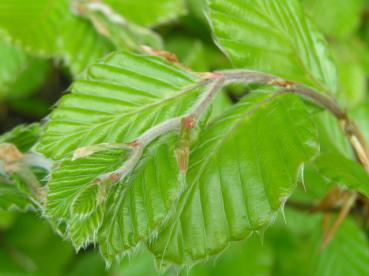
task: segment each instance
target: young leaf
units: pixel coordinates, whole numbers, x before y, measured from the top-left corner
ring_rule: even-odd
[[[3,42],[0,42],[0,57],[1,61],[0,66],[0,97],[3,97],[8,91],[9,87],[16,79],[19,74],[27,67],[28,57],[24,52],[9,45]]]
[[[101,2],[97,3],[80,0],[75,0],[73,3],[73,8],[77,14],[90,20],[93,24],[96,30],[103,36],[109,39],[117,48],[121,50],[123,49],[137,51],[143,44],[154,48],[162,48],[162,40],[160,36],[153,31],[129,21],[124,17],[120,15],[107,4]]]
[[[106,211],[103,224],[98,235],[98,242],[100,246],[100,251],[108,263],[125,255],[132,253],[133,249],[142,241],[149,241],[155,238],[162,225],[176,212],[176,204],[180,195],[184,188],[184,184],[180,175],[175,154],[175,143],[178,138],[177,135],[169,135],[152,144],[148,149],[134,171],[111,189],[108,194],[106,201]]]
[[[80,79],[74,83],[71,89],[71,93],[62,98],[57,108],[53,111],[42,135],[41,140],[37,147],[38,151],[51,158],[58,159],[80,147],[101,143],[119,143],[130,142],[150,127],[171,118],[182,115],[190,108],[199,93],[199,89],[194,88],[195,83],[199,80],[197,76],[178,67],[158,57],[152,56],[144,56],[120,52],[115,52],[99,63],[90,67]]]
[[[117,0],[105,0],[106,3],[128,20],[137,24],[144,26],[152,26],[161,24],[166,23],[173,20],[182,15],[186,14],[186,8],[184,0],[158,0],[154,1],[148,0],[142,0],[138,1],[132,0],[127,0],[123,1]]]
[[[369,268],[369,245],[365,234],[356,222],[351,219],[346,219],[342,224],[333,238],[325,250],[318,254],[318,250],[314,252],[315,259],[312,264],[313,268],[310,275],[315,275],[319,276],[328,275],[335,275],[339,276],[352,275],[363,276],[368,274]],[[318,239],[316,245],[317,250],[321,243],[321,239]]]
[[[64,22],[60,38],[60,50],[66,63],[70,68],[72,74],[76,76],[84,70],[90,65],[110,52],[114,50],[114,46],[106,39],[97,33],[90,23],[82,19],[75,16],[71,16]]]
[[[0,182],[0,210],[11,210],[15,209],[16,210],[25,211],[32,205],[30,201],[23,193],[19,192],[19,191],[15,185],[8,184]]]
[[[331,183],[336,184],[340,184],[344,185],[369,197],[369,175],[360,164],[352,160],[346,158],[339,154],[335,153],[324,153],[317,158],[314,163],[320,174],[328,178]]]
[[[341,39],[346,38],[356,31],[355,30],[359,28],[361,20],[361,16],[363,8],[365,4],[365,0],[353,0],[349,1],[345,0],[326,0],[322,1],[318,0],[302,0],[303,4],[305,5],[308,12],[318,26],[320,30],[321,30],[330,37]]]
[[[69,11],[69,1],[65,0],[41,0],[35,1],[13,0],[2,0],[0,3],[0,31],[6,39],[22,48],[29,53],[41,56],[49,56],[57,53],[57,45],[58,35],[65,16]]]
[[[103,175],[113,171],[124,164],[129,155],[125,154],[123,150],[105,150],[74,161],[64,161],[59,168],[53,171],[50,183],[46,213],[54,220],[65,222],[67,228],[67,234],[71,239],[77,249],[87,245],[92,242],[98,243],[101,251],[108,263],[130,252],[143,240],[151,239],[172,212],[179,195],[183,189],[183,183],[179,178],[179,172],[174,150],[176,137],[168,136],[161,139],[148,147],[136,168],[117,183],[96,181]]]
[[[68,219],[71,215],[75,215],[79,217],[83,217],[88,215],[97,208],[98,204],[97,196],[99,189],[103,189],[109,183],[100,183],[97,181],[98,177],[106,173],[113,171],[121,166],[124,162],[128,154],[126,149],[115,149],[100,151],[87,157],[74,160],[67,160],[61,163],[59,167],[53,170],[50,181],[48,185],[48,197],[46,209],[46,214],[57,219],[64,220]],[[91,188],[96,186],[96,190]]]
[[[360,105],[352,111],[352,115],[358,124],[358,126],[363,133],[364,136],[368,144],[369,142],[369,101],[367,100],[363,102]]]
[[[336,92],[336,72],[325,42],[323,38],[314,27],[309,20],[305,18],[303,10],[298,0],[232,0],[228,1],[218,0],[210,0],[210,19],[219,45],[237,67],[259,70],[314,87],[323,92]]]
[[[23,97],[29,93],[39,88],[45,79],[49,67],[47,62],[29,56],[23,51],[12,46],[7,43],[0,41],[0,100],[5,97],[8,98],[16,98]]]
[[[256,93],[247,97],[239,103],[229,112],[211,123],[201,134],[190,156],[190,165],[188,173],[186,190],[181,196],[177,209],[177,214],[168,222],[167,227],[160,232],[158,239],[148,245],[157,258],[166,262],[182,264],[202,260],[223,251],[231,241],[244,239],[254,231],[263,231],[273,220],[295,187],[299,172],[304,164],[317,154],[318,148],[316,130],[300,99],[295,95],[290,94],[280,95],[272,93]]]
[[[40,128],[39,124],[35,123],[34,124],[26,125],[20,125],[16,127],[12,130],[0,136],[0,144],[3,143],[7,143],[14,144],[20,151],[25,152],[29,151],[32,147],[38,140],[39,138]]]
[[[62,162],[58,168],[53,171],[48,186],[48,195],[46,209],[46,215],[51,217],[55,221],[60,221],[66,223],[68,232],[77,249],[85,245],[94,240],[95,234],[102,222],[103,214],[101,211],[101,205],[104,204],[108,182],[99,182],[98,179],[101,175],[111,172],[120,167],[124,163],[128,153],[125,149],[116,148],[97,152],[89,156],[72,161],[68,160]]]

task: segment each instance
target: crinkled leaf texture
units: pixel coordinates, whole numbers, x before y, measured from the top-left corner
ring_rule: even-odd
[[[210,0],[210,16],[216,39],[221,47],[237,67],[253,69],[273,74],[289,80],[300,82],[323,91],[336,92],[336,71],[325,42],[322,36],[305,16],[299,0],[295,0]]]
[[[63,97],[56,108],[50,116],[36,150],[53,159],[60,159],[80,147],[101,143],[118,143],[131,142],[147,129],[168,119],[182,115],[190,108],[196,99],[200,90],[191,88],[199,80],[197,76],[178,67],[159,57],[138,55],[122,52],[116,52],[86,70],[81,78],[72,85],[71,93]]]
[[[295,187],[299,173],[305,163],[317,154],[319,148],[316,129],[300,99],[294,94],[256,93],[245,98],[224,115],[210,123],[201,134],[191,153],[186,188],[179,201],[176,214],[168,223],[166,228],[159,233],[158,239],[147,245],[160,261],[179,264],[201,261],[224,250],[232,241],[241,240],[256,231],[263,231],[273,220]]]
[[[114,184],[107,182],[100,183],[96,181],[98,177],[123,165],[129,153],[124,149],[115,149],[103,150],[90,156],[72,161],[67,160],[61,163],[60,167],[53,171],[49,187],[48,201],[46,210],[46,214],[54,219],[64,223],[67,227],[67,235],[78,249],[91,243],[98,243],[101,251],[108,263],[130,252],[143,240],[151,239],[171,214],[184,185],[180,178],[175,156],[176,135],[168,135],[151,144],[146,150],[141,160],[133,171],[118,183]]]

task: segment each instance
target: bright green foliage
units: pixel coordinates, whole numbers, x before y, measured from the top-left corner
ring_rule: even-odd
[[[326,43],[321,35],[304,15],[304,12],[298,0],[232,0],[228,1],[214,0],[210,2],[210,15],[213,28],[218,42],[220,46],[230,58],[236,67],[254,69],[277,75],[286,79],[303,83],[316,88],[320,91],[334,93],[336,89],[336,73]]]
[[[369,142],[367,90],[366,76],[369,72],[369,53],[357,30],[368,31],[368,24],[362,0],[155,0],[39,0],[32,3],[26,0],[0,0],[0,32],[5,39],[0,44],[0,93],[7,93],[0,107],[1,128],[8,129],[20,120],[33,121],[45,118],[41,124],[21,125],[0,137],[0,143],[13,143],[23,154],[6,145],[0,155],[0,274],[63,275],[188,275],[182,269],[219,256],[215,262],[200,264],[188,273],[195,276],[210,275],[369,275],[369,247],[363,222],[367,220],[368,174],[356,159],[358,143],[353,122],[348,121],[343,113],[358,122],[358,127]],[[343,196],[328,206],[323,215],[300,210],[313,210],[334,186],[344,187],[346,193],[357,194],[353,208],[325,250],[319,253],[321,243],[336,218],[335,211],[346,203]],[[17,228],[17,217],[7,209],[36,211],[63,239],[70,240],[78,253],[78,258],[71,258],[72,246],[29,221]],[[39,118],[28,118],[15,105],[22,105],[37,112],[37,100],[48,109],[67,87],[69,92],[60,98],[48,117],[44,111]],[[273,224],[273,229],[266,232],[263,247],[254,233],[264,236],[265,230]],[[264,73],[279,77],[280,81],[271,81]],[[131,266],[124,256],[135,258]],[[102,257],[90,252],[96,247]],[[14,151],[13,161],[8,152],[9,148]],[[318,27],[329,38],[326,42]],[[25,100],[35,90],[41,90]],[[235,70],[228,70],[232,62]]]
[[[182,93],[193,86],[198,79],[195,75],[180,68],[158,57],[123,53],[118,52],[109,56],[99,63],[89,68],[81,79],[75,82],[71,89],[71,93],[63,97],[58,106],[51,115],[37,149],[42,153],[54,159],[59,159],[79,147],[106,142],[111,143],[121,143],[133,140],[151,126],[167,119],[182,115],[189,109],[198,94],[198,89],[190,93]]]
[[[16,183],[15,179],[18,178],[18,175],[7,175],[3,174],[2,169],[2,163],[0,160],[0,209],[5,210],[11,210],[15,209],[18,210],[25,211],[30,208],[32,204],[26,192],[20,188],[22,187]],[[39,124],[32,124],[30,125],[21,125],[15,128],[11,131],[0,136],[0,145],[3,143],[10,143],[15,145],[21,152],[27,152],[35,144],[39,137]],[[24,170],[22,173],[23,174],[27,173]]]
[[[29,53],[41,56],[50,56],[57,53],[57,43],[58,37],[63,21],[65,15],[69,8],[69,1],[65,0],[41,0],[35,1],[13,0],[2,0],[0,4],[0,28],[3,32],[3,36],[11,42],[21,47]]]
[[[366,141],[369,141],[369,128],[368,119],[367,119],[369,115],[369,100],[362,102],[361,105],[356,108],[352,111],[352,113],[353,119],[354,117],[358,124],[366,139]]]
[[[20,125],[17,127],[1,136],[0,137],[0,144],[3,143],[10,143],[16,145],[19,150],[23,152],[26,152],[31,149],[34,144],[38,141],[39,137],[40,128],[39,124],[35,123],[34,124],[26,125]]]
[[[166,23],[173,20],[177,17],[186,13],[185,0],[142,0],[138,1],[132,0],[105,0],[106,3],[128,20],[134,23],[144,26],[151,26]]]
[[[169,137],[148,148],[142,160],[134,171],[116,184],[108,180],[102,183],[97,181],[99,176],[114,170],[123,165],[127,156],[122,149],[100,151],[90,156],[72,161],[65,161],[52,174],[49,186],[48,202],[46,212],[52,219],[59,220],[67,225],[67,234],[78,249],[92,242],[100,244],[100,251],[109,262],[127,253],[137,246],[139,241],[150,239],[173,210],[174,205],[177,201],[178,196],[183,189],[183,184],[179,179],[179,174],[174,153],[175,147],[174,139]],[[73,182],[69,179],[73,175]]]
[[[320,174],[328,178],[331,183],[336,184],[338,183],[346,186],[354,190],[360,191],[363,194],[369,197],[369,177],[367,172],[357,162],[347,159],[340,155],[335,153],[324,153],[314,162]]]
[[[348,158],[353,158],[353,153],[349,141],[348,141],[335,117],[327,111],[323,111],[313,115],[314,121],[315,121],[319,131],[319,136],[321,151],[324,152],[333,152],[338,153]]]
[[[8,92],[9,85],[11,85],[17,77],[27,66],[27,55],[20,50],[14,48],[7,44],[3,42],[0,45],[1,60],[0,65],[0,96],[3,97],[6,92]]]
[[[317,133],[301,101],[294,95],[265,94],[261,93],[247,97],[225,115],[211,123],[200,136],[190,157],[190,165],[187,177],[187,187],[179,202],[177,215],[168,223],[168,227],[159,234],[158,240],[148,245],[159,259],[179,264],[197,261],[220,252],[226,248],[231,240],[242,240],[254,231],[262,231],[274,220],[276,213],[283,205],[295,187],[298,175],[303,163],[309,161],[317,152]],[[266,134],[273,128],[274,138]]]
[[[25,95],[37,89],[44,82],[46,73],[48,68],[47,63],[31,57],[24,52],[4,42],[0,42],[0,98],[7,97],[17,98]]]
[[[101,183],[97,182],[98,176],[113,170],[121,166],[125,159],[126,154],[122,154],[126,151],[118,148],[114,150],[98,152],[90,156],[72,161],[65,161],[57,169],[52,172],[49,188],[46,210],[46,214],[56,221],[60,221],[67,224],[70,237],[77,248],[86,245],[91,241],[94,241],[96,232],[102,221],[101,213],[98,209],[104,204],[108,188],[110,188],[109,183]],[[81,231],[82,226],[85,231]]]
[[[318,0],[303,0],[303,2],[306,6],[308,14],[312,17],[314,22],[318,25],[319,29],[330,37],[341,39],[343,39],[349,36],[359,27],[361,14],[364,4],[365,0],[326,0],[322,1]]]
[[[18,191],[17,187],[14,185],[3,183],[0,179],[0,209],[3,210],[17,210],[26,211],[30,206],[30,202],[26,195]]]
[[[81,16],[91,21],[98,32],[109,39],[115,45],[117,49],[125,49],[134,51],[138,51],[143,44],[154,48],[162,48],[162,41],[160,36],[153,31],[129,21],[125,18],[121,16],[108,5],[104,3],[97,3],[95,8],[94,3],[87,1],[80,0],[82,1],[75,0],[75,5],[77,5],[77,10],[81,10]]]
[[[101,58],[114,49],[114,46],[106,39],[99,35],[90,23],[85,20],[74,16],[70,16],[69,19],[66,19],[63,25],[60,42],[60,47],[66,63],[70,68],[71,72],[75,75],[77,75],[90,65],[100,58]]]
[[[366,237],[357,223],[350,219],[346,219],[343,223],[335,236],[325,250],[318,255],[314,254],[315,260],[312,265],[313,269],[310,275],[315,275],[319,276],[332,275],[342,276],[351,275],[364,276],[368,274],[369,268],[369,255],[368,242]],[[318,253],[321,240],[321,238],[316,241],[316,249],[314,253]]]
[[[86,6],[97,4],[92,1],[64,0],[41,0],[34,3],[22,0],[5,0],[0,3],[0,31],[7,41],[21,48],[30,54],[42,57],[62,58],[70,68],[71,72],[75,77],[89,65],[115,49],[128,49],[132,51],[139,51],[141,45],[147,45],[157,48],[162,48],[162,41],[159,35],[144,26],[157,25],[172,20],[185,13],[185,4],[183,0],[169,1],[156,1],[150,4],[150,10],[141,8],[149,4],[131,1],[108,1],[100,3],[103,9],[111,10],[114,14],[103,14],[98,10],[91,10]],[[16,70],[22,64],[18,57],[6,56],[7,59]],[[7,70],[3,74],[0,67],[0,92],[2,88],[2,76],[15,78],[17,75]],[[85,6],[80,6],[81,11],[76,10],[75,5],[80,2]],[[110,4],[117,11],[112,11]],[[113,19],[121,15],[119,20]],[[87,18],[83,21],[80,17]]]
[[[334,50],[334,55],[337,63],[339,80],[339,98],[344,106],[354,106],[361,102],[365,99],[367,89],[366,74],[362,55],[358,54],[358,51],[353,43],[346,45],[337,45]]]
[[[103,224],[98,235],[98,241],[100,245],[100,251],[107,261],[109,263],[118,258],[130,253],[138,245],[140,241],[149,241],[155,238],[162,225],[166,222],[171,215],[175,215],[177,200],[184,188],[184,184],[177,167],[177,163],[174,152],[175,148],[174,137],[165,138],[148,148],[143,158],[134,171],[110,190],[107,199],[107,206]]]

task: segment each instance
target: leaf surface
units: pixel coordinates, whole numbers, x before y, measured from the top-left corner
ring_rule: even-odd
[[[324,153],[315,160],[314,163],[320,174],[324,176],[333,184],[340,184],[344,185],[369,197],[369,175],[360,164],[352,160],[346,158],[339,154],[335,153]]]
[[[105,38],[98,34],[90,23],[82,19],[75,16],[70,16],[64,23],[60,38],[60,49],[66,63],[70,68],[73,75],[78,75],[90,65],[94,63],[99,59],[103,57],[108,53],[114,50],[114,46]]]
[[[110,5],[113,9],[119,13],[128,20],[137,24],[144,26],[150,26],[162,24],[173,20],[182,15],[186,14],[186,8],[184,0],[155,0],[157,1],[145,0],[136,1],[134,0],[127,0],[123,1],[117,0],[106,0],[105,2]]]
[[[258,70],[311,86],[323,92],[328,91],[335,93],[336,89],[336,72],[325,42],[322,36],[314,27],[309,20],[305,18],[304,12],[298,0],[232,0],[228,1],[218,0],[210,0],[210,17],[215,36],[219,45],[229,57],[235,66],[239,68],[253,69]]]
[[[343,0],[326,0],[322,1],[316,0],[302,0],[309,14],[313,19],[316,24],[318,25],[319,29],[329,36],[340,39],[345,39],[353,33],[359,28],[361,20],[361,15],[365,4],[365,0],[353,0],[349,1]]]
[[[201,134],[190,155],[190,165],[187,177],[187,188],[181,197],[177,208],[178,212],[168,223],[166,228],[159,234],[158,239],[148,245],[157,258],[166,262],[181,264],[202,260],[223,251],[231,241],[244,239],[253,232],[262,231],[271,223],[295,187],[298,175],[304,163],[310,160],[317,153],[318,147],[316,130],[300,99],[292,94],[280,95],[272,93],[256,93],[245,98],[231,110],[211,123]]]
[[[49,57],[49,56],[57,53],[57,43],[59,32],[65,16],[69,11],[69,1],[65,0],[39,0],[35,1],[13,0],[2,0],[0,4],[0,31],[7,40],[21,47],[29,53],[41,56]]]
[[[26,211],[31,205],[31,203],[29,199],[22,193],[20,193],[16,186],[10,184],[0,183],[0,209],[3,210],[15,210]]]
[[[24,125],[20,125],[16,127],[10,131],[0,136],[0,144],[3,143],[10,143],[15,145],[20,151],[25,152],[29,151],[32,147],[38,140],[40,133],[40,128],[39,124],[35,123],[34,124]]]
[[[57,221],[63,222],[67,227],[67,235],[72,241],[77,249],[88,245],[93,242],[99,245],[100,251],[108,263],[131,252],[142,241],[150,240],[156,234],[160,227],[174,211],[173,209],[184,186],[179,174],[175,153],[175,137],[170,135],[160,139],[148,147],[135,169],[116,184],[95,181],[99,176],[112,171],[123,165],[129,155],[126,150],[118,149],[103,150],[86,157],[72,161],[66,160],[53,172],[49,186],[49,190],[46,213]]]
[[[191,89],[199,79],[195,74],[186,71],[158,57],[117,52],[110,55],[99,63],[90,67],[79,80],[74,83],[71,89],[71,93],[63,97],[51,115],[37,149],[48,157],[55,159],[63,158],[67,154],[80,147],[102,143],[119,143],[130,142],[152,126],[171,118],[182,115],[191,107],[199,93],[199,89]]]
[[[339,276],[350,275],[354,275],[361,276],[368,275],[369,269],[369,246],[365,234],[356,222],[348,217],[342,224],[333,238],[324,251],[318,254],[316,250],[314,255],[315,259],[312,265],[313,270],[311,275],[323,276],[324,275],[335,275]],[[318,239],[316,245],[317,249],[320,245],[321,239]]]

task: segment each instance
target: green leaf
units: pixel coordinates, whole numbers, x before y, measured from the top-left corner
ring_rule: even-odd
[[[100,33],[108,38],[118,49],[123,50],[128,50],[135,51],[139,50],[141,45],[146,45],[156,49],[161,49],[163,43],[161,38],[158,34],[151,30],[140,26],[130,22],[126,21],[122,18],[120,22],[116,22],[112,20],[112,17],[117,16],[114,14],[110,15],[102,14],[99,12],[92,11],[92,12],[86,16],[95,24],[95,28],[100,31]]]
[[[294,189],[303,164],[317,154],[318,148],[316,130],[301,100],[295,95],[290,94],[280,95],[272,93],[256,93],[248,96],[227,113],[211,123],[201,134],[191,153],[189,170],[187,176],[187,187],[180,199],[177,209],[177,214],[168,222],[167,227],[159,233],[158,239],[148,245],[157,258],[166,262],[181,264],[202,260],[223,251],[231,241],[240,240],[257,231],[262,231],[273,222],[276,215]]]
[[[59,32],[65,16],[69,11],[69,1],[65,0],[41,0],[35,1],[13,0],[2,0],[0,4],[0,33],[9,41],[22,48],[27,52],[35,55],[48,57],[57,53],[57,44]]]
[[[26,54],[22,51],[11,46],[3,42],[0,42],[0,60],[1,58],[0,67],[0,96],[3,97],[8,92],[10,84],[14,83],[18,76],[27,66],[28,58]]]
[[[114,46],[105,38],[98,34],[90,23],[82,19],[75,16],[70,16],[64,23],[60,39],[60,50],[66,63],[70,68],[73,75],[76,76],[84,70],[90,65],[94,63],[108,53],[114,50]]]
[[[67,160],[61,163],[59,167],[52,171],[51,178],[48,187],[48,197],[46,209],[46,214],[58,220],[68,220],[72,215],[81,218],[88,216],[101,204],[103,200],[98,199],[98,194],[99,190],[104,189],[108,183],[100,183],[96,182],[98,176],[113,171],[121,166],[124,162],[127,155],[126,149],[116,149],[100,151],[87,157],[74,160]]]
[[[319,133],[319,141],[321,148],[321,152],[333,152],[338,153],[343,156],[347,158],[352,158],[354,157],[351,146],[348,140],[344,134],[337,120],[331,113],[327,111],[323,111],[313,115],[313,119],[318,127]]]
[[[8,184],[0,182],[0,209],[3,210],[16,210],[25,211],[31,206],[31,202],[29,200],[23,193],[19,192],[19,191],[15,185]]]
[[[106,212],[103,224],[98,235],[98,241],[100,245],[100,251],[108,263],[127,254],[131,254],[140,241],[148,241],[153,239],[157,234],[162,225],[167,221],[169,217],[175,213],[175,209],[178,198],[184,188],[184,184],[179,172],[175,155],[175,142],[177,139],[176,135],[170,135],[149,146],[144,156],[133,172],[110,190],[106,200]]]
[[[358,107],[353,110],[352,110],[351,114],[353,118],[354,118],[363,134],[368,144],[369,142],[369,101],[367,100],[363,102],[358,106]]]
[[[321,276],[322,275],[335,275],[339,276],[354,275],[361,276],[368,275],[369,271],[369,245],[364,231],[360,228],[356,222],[351,219],[346,219],[342,224],[333,238],[326,248],[318,255],[318,249],[321,243],[321,239],[316,240],[316,249],[314,253],[315,260],[313,261],[311,275]]]
[[[119,13],[128,20],[137,24],[144,26],[150,26],[162,24],[174,20],[178,17],[186,13],[186,8],[184,0],[158,0],[154,1],[148,0],[142,0],[138,1],[132,0],[105,0],[105,2],[111,6],[115,11]]]
[[[344,185],[369,197],[369,175],[360,164],[352,160],[346,158],[339,154],[335,153],[326,153],[319,156],[314,162],[314,163],[320,174],[328,178],[333,185],[338,183]]]
[[[199,89],[190,89],[199,80],[197,76],[178,67],[158,57],[117,52],[110,55],[101,62],[90,67],[81,78],[72,85],[71,93],[61,99],[58,106],[52,113],[42,135],[41,140],[37,147],[38,151],[51,158],[56,159],[62,158],[76,149],[84,146],[101,143],[118,143],[131,142],[153,125],[174,117],[182,115],[191,107],[199,93]]]
[[[363,101],[366,95],[367,89],[366,74],[365,67],[362,56],[357,50],[358,47],[353,43],[349,43],[345,44],[340,44],[335,46],[334,50],[334,54],[336,62],[338,67],[339,85],[339,92],[338,96],[341,101],[342,106],[346,106],[350,107],[354,106]]]
[[[101,252],[109,264],[114,260],[131,252],[138,245],[140,241],[152,239],[169,215],[174,212],[174,207],[179,195],[183,189],[183,183],[180,179],[175,153],[176,137],[168,136],[163,138],[149,146],[135,169],[116,184],[96,181],[98,177],[114,170],[123,165],[127,157],[126,151],[121,149],[104,150],[74,161],[64,161],[57,169],[52,172],[46,210],[46,214],[54,220],[65,223],[67,227],[67,235],[72,241],[77,249],[88,245],[93,242],[98,244]]]
[[[30,57],[25,52],[6,43],[0,41],[0,100],[3,98],[18,98],[23,97],[36,90],[44,81],[49,68],[48,63],[45,61]]]
[[[114,10],[106,3],[93,3],[89,1],[79,0],[75,0],[72,6],[74,11],[81,16],[91,21],[98,32],[103,36],[109,39],[118,49],[122,50],[122,49],[134,51],[138,51],[143,44],[157,49],[162,48],[162,40],[160,36],[149,28],[145,28],[130,21],[123,17]]]
[[[320,30],[330,37],[341,39],[345,39],[353,33],[360,27],[361,17],[362,11],[364,7],[364,0],[326,0],[322,1],[318,0],[303,0],[304,5],[305,5],[309,15],[313,18],[314,21],[318,26]]]
[[[39,138],[40,127],[39,124],[35,123],[34,124],[26,125],[20,125],[16,127],[12,130],[0,136],[0,144],[3,143],[10,143],[16,145],[19,150],[23,152],[25,152],[29,151],[38,140]]]
[[[325,42],[322,36],[313,26],[309,20],[305,18],[303,10],[298,0],[232,0],[228,1],[218,0],[210,0],[210,16],[213,29],[218,43],[236,67],[258,70],[311,86],[323,92],[336,92],[336,72]]]

